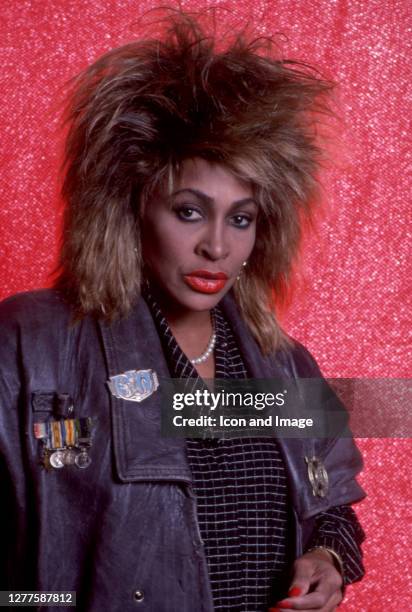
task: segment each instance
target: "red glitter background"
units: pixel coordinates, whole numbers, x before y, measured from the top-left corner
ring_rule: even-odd
[[[283,55],[315,64],[323,74],[339,83],[338,99],[341,118],[339,137],[332,149],[333,164],[323,173],[324,203],[316,234],[305,240],[293,301],[284,318],[284,327],[313,352],[327,377],[407,378],[411,376],[410,295],[410,214],[408,169],[411,159],[410,133],[411,101],[411,6],[408,0],[318,0],[240,1],[212,4],[223,9],[220,18],[227,28],[239,26],[248,18],[259,33],[284,33],[280,42]],[[19,0],[2,5],[0,26],[2,78],[0,116],[2,143],[0,188],[2,196],[0,215],[0,298],[22,290],[46,286],[56,258],[61,207],[58,195],[58,168],[62,137],[58,129],[61,104],[67,80],[105,51],[143,34],[140,16],[155,6],[155,2],[70,0]],[[365,545],[366,579],[348,589],[342,611],[412,610],[411,530],[412,512],[409,469],[411,445],[410,439],[359,439],[366,467],[360,479],[369,497],[356,508],[368,535]],[[196,1],[180,2],[184,9],[202,9],[213,3]]]

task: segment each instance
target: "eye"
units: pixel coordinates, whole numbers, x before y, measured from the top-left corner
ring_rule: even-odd
[[[248,228],[251,224],[253,220],[249,215],[243,214],[238,214],[231,217],[231,224],[238,228],[243,229],[244,229]]]
[[[197,221],[203,217],[199,210],[189,205],[180,205],[174,209],[176,214],[178,218],[184,221],[191,222]]]

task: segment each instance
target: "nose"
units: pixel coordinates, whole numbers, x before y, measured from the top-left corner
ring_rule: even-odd
[[[228,239],[225,226],[221,223],[215,222],[207,225],[199,239],[195,250],[197,254],[210,260],[215,261],[226,258],[229,253],[229,248]]]

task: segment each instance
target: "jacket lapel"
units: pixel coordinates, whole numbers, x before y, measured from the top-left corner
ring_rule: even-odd
[[[296,379],[296,368],[292,357],[286,355],[284,350],[280,350],[275,354],[264,356],[240,315],[237,305],[232,295],[228,294],[223,300],[221,305],[226,317],[230,324],[235,335],[244,360],[251,377],[257,379]],[[305,456],[312,456],[314,452],[314,440],[310,438],[297,437],[289,438],[278,436],[276,438],[282,454],[290,488],[290,492],[293,505],[300,516],[307,514],[309,509],[316,507],[317,512],[319,509],[319,501],[314,498],[308,476],[305,460]],[[288,417],[286,405],[284,409],[279,408],[279,417]]]
[[[99,322],[107,364],[108,378],[132,371],[152,370],[156,374],[159,381],[159,387],[139,403],[109,393],[111,408],[112,432],[116,469],[119,479],[124,482],[141,481],[146,480],[157,481],[161,480],[191,482],[191,475],[186,456],[184,439],[161,437],[161,409],[167,407],[167,397],[161,380],[170,378],[160,342],[151,314],[144,300],[139,299],[137,304],[128,316],[109,324],[104,322]]]

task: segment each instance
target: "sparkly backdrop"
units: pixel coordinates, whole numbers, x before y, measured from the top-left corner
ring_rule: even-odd
[[[409,377],[411,372],[410,303],[411,289],[407,267],[410,251],[408,168],[411,157],[408,120],[411,116],[410,91],[411,6],[408,0],[308,0],[300,2],[293,0],[241,0],[223,3],[222,22],[235,27],[247,16],[261,33],[282,32],[282,54],[316,64],[324,74],[339,82],[338,106],[342,118],[337,139],[331,150],[333,163],[323,172],[324,204],[316,235],[306,238],[293,301],[284,319],[285,328],[313,351],[326,375],[340,377]],[[16,0],[2,5],[0,22],[2,80],[0,114],[2,141],[0,188],[2,197],[0,215],[0,298],[19,291],[47,285],[56,257],[58,229],[61,213],[58,196],[58,161],[62,137],[57,128],[65,81],[107,49],[126,42],[142,32],[139,18],[144,11],[155,6],[154,2],[70,0]],[[357,508],[368,538],[364,548],[368,575],[363,582],[349,589],[342,610],[357,612],[412,610],[411,532],[412,516],[410,489],[410,439],[363,439],[358,441],[367,464],[360,480],[370,496]],[[212,3],[195,1],[180,3],[184,8],[199,9]]]

